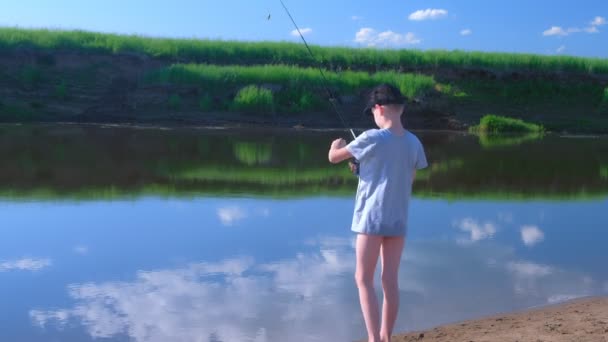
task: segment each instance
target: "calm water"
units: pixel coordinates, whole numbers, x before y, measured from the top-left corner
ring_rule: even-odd
[[[325,159],[330,140],[344,132],[262,131],[183,129],[151,129],[69,125],[63,126],[0,126],[0,281],[0,341],[181,341],[349,341],[366,336],[354,283],[354,235],[349,231],[356,180],[343,165],[329,165]],[[546,136],[539,140],[533,137],[485,138],[459,134],[416,132],[424,142],[431,167],[418,174],[410,215],[410,229],[400,273],[401,309],[396,328],[400,332],[501,312],[554,303],[579,296],[608,295],[608,138]]]

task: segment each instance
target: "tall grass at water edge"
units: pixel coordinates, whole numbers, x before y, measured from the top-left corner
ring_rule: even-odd
[[[470,128],[470,132],[474,133],[485,134],[514,133],[538,133],[540,134],[544,132],[544,126],[526,122],[522,121],[524,120],[489,114],[481,118],[479,124]]]

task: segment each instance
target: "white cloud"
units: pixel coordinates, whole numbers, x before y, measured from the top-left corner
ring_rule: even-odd
[[[411,45],[420,43],[422,41],[413,33],[409,32],[405,34],[401,34],[390,31],[378,32],[372,28],[362,28],[355,34],[355,42],[369,46],[394,46]]]
[[[355,15],[351,16],[351,19],[354,21],[358,21],[363,19],[363,17]]]
[[[217,214],[220,220],[223,225],[229,226],[233,224],[237,221],[241,220],[247,217],[246,212],[238,207],[235,206],[231,207],[226,207],[217,209]]]
[[[605,18],[598,16],[596,16],[592,22],[589,24],[593,26],[598,26],[605,25],[607,23]]]
[[[566,50],[566,46],[564,45],[562,45],[556,49],[557,54],[558,53],[562,53]]]
[[[534,263],[530,262],[509,262],[507,265],[507,269],[516,275],[522,277],[532,278],[548,276],[553,272],[553,269],[549,266]]]
[[[606,19],[602,17],[596,16],[589,24],[590,26],[584,28],[574,27],[569,28],[565,30],[559,26],[553,26],[549,29],[548,29],[543,32],[543,36],[565,36],[569,35],[573,33],[579,33],[583,32],[590,33],[599,33],[598,26],[606,25]]]
[[[213,263],[193,263],[182,268],[140,271],[133,280],[75,284],[69,285],[69,295],[75,303],[72,308],[53,310],[31,309],[29,315],[34,324],[43,328],[54,323],[62,330],[76,322],[93,338],[110,338],[125,334],[135,342],[188,341],[219,340],[227,342],[303,341],[310,339],[310,330],[326,331],[325,336],[332,341],[353,340],[354,323],[347,323],[338,325],[327,317],[343,317],[346,322],[357,322],[359,314],[357,301],[340,299],[357,297],[351,276],[345,277],[344,273],[352,274],[354,270],[354,255],[351,248],[322,250],[267,264],[256,265],[252,258],[241,257]],[[350,290],[346,292],[346,298],[335,294],[345,295],[345,287]]]
[[[553,35],[561,36],[565,36],[569,34],[565,31],[565,30],[558,26],[552,26],[550,29],[546,30],[543,32],[543,36],[555,36]]]
[[[359,43],[366,44],[371,41],[373,41],[375,36],[376,36],[376,32],[374,29],[370,28],[361,28],[356,34],[355,38],[355,42]]]
[[[437,19],[445,17],[448,15],[448,11],[443,9],[427,9],[423,10],[419,10],[410,14],[408,18],[411,20],[418,21],[433,19]]]
[[[472,30],[468,29],[464,29],[460,31],[460,35],[461,35],[465,36],[470,35],[472,34]]]
[[[303,36],[308,34],[312,33],[312,29],[310,28],[302,28],[301,27],[300,32]],[[299,37],[299,34],[297,30],[295,29],[291,31],[291,35],[294,36]]]
[[[70,315],[69,311],[65,310],[49,311],[36,310],[32,310],[28,313],[30,317],[38,326],[43,327],[47,321],[56,320],[61,324],[65,324]]]
[[[531,225],[525,225],[521,227],[521,237],[524,244],[528,246],[532,246],[544,240],[544,233],[537,226]]]
[[[584,31],[588,33],[599,33],[599,31],[596,26],[591,26],[584,29]]]
[[[490,222],[487,222],[483,224],[479,223],[475,220],[471,218],[465,218],[465,219],[455,222],[454,225],[464,232],[470,233],[469,240],[461,241],[462,242],[474,242],[490,238],[496,233],[497,229],[496,225]]]
[[[0,263],[0,272],[16,270],[34,271],[38,271],[51,265],[51,259],[40,259],[24,258],[19,260],[9,261],[5,261]]]
[[[75,253],[83,255],[88,254],[88,247],[83,245],[79,245],[74,247],[74,251]]]

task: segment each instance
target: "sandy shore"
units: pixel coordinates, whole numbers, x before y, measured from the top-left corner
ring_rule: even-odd
[[[471,341],[480,342],[512,342],[559,342],[563,341],[574,342],[608,342],[608,297],[593,297],[574,300],[563,303],[526,311],[499,315],[441,326],[432,329],[404,334],[393,337],[392,341],[405,342],[418,341],[467,342]]]

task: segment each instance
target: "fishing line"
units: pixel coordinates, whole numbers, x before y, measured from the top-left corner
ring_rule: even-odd
[[[317,61],[313,53],[295,21],[287,8],[282,0],[279,0],[285,11],[296,29],[306,48],[312,59],[316,62],[318,71],[320,72],[323,82],[324,89],[330,97],[329,101],[340,119],[342,123],[350,132],[354,139],[356,139],[356,136],[353,130],[349,127],[341,113],[335,103],[335,98],[328,85],[329,83],[321,67],[320,61]]]

